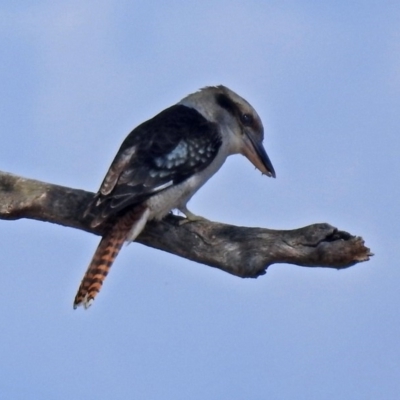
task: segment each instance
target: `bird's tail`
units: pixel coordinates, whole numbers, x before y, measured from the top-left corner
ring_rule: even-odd
[[[149,214],[149,208],[137,206],[133,209],[122,216],[117,221],[103,237],[100,242],[89,266],[83,278],[73,303],[74,310],[82,304],[86,310],[92,304],[96,296],[99,292],[108,273],[123,244],[126,240],[133,241],[140,233],[143,229],[147,221]]]

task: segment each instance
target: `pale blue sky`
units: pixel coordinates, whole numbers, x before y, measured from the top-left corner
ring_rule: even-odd
[[[0,7],[0,116],[1,124],[0,169],[53,183],[96,191],[123,138],[133,127],[201,87],[223,83],[243,96],[258,110],[266,129],[265,146],[277,172],[277,180],[262,177],[246,159],[237,155],[191,200],[190,209],[210,219],[241,225],[288,229],[324,221],[362,237],[377,255],[369,262],[341,271],[274,265],[258,280],[246,280],[136,244],[123,249],[98,299],[89,311],[71,309],[77,287],[99,239],[84,232],[33,221],[0,222],[0,262],[3,274],[0,283],[0,397],[7,399],[227,399],[234,400],[295,399],[398,399],[400,388],[400,289],[400,268],[398,258],[400,195],[400,2],[388,1],[152,1],[35,1],[15,2],[4,0]]]

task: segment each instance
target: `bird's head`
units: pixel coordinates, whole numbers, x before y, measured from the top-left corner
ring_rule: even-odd
[[[223,142],[230,154],[241,154],[247,157],[257,169],[267,176],[274,177],[276,176],[273,166],[263,146],[264,132],[263,126],[260,118],[255,110],[248,102],[231,90],[223,85],[212,87],[207,87],[185,98],[179,103],[194,108],[200,113],[209,121],[217,124],[221,132]]]

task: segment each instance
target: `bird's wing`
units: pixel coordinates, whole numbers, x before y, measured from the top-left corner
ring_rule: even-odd
[[[97,226],[105,220],[129,206],[141,203],[153,195],[173,185],[181,182],[196,173],[206,168],[212,161],[216,155],[221,145],[221,136],[216,124],[209,122],[197,110],[181,105],[175,105],[165,110],[151,119],[138,126],[130,133],[121,146],[104,179],[99,191],[85,213],[96,215],[91,226]]]

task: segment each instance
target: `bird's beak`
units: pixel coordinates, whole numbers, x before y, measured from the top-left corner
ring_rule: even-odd
[[[270,160],[261,142],[257,141],[252,135],[251,133],[245,132],[244,137],[244,142],[243,155],[245,155],[257,169],[267,176],[275,178],[276,176],[274,169]]]

